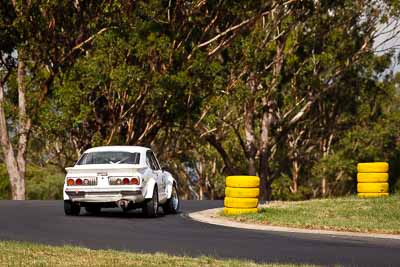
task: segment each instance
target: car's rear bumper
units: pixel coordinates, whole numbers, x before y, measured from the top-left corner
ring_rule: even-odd
[[[140,189],[126,190],[126,189],[107,191],[109,190],[98,190],[70,189],[66,189],[65,192],[69,199],[75,202],[117,202],[123,200],[131,201],[134,203],[139,203],[144,201],[144,197]]]

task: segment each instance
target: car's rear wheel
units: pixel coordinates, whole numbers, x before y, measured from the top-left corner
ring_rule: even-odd
[[[99,206],[87,206],[89,207],[85,207],[86,212],[90,214],[99,214],[101,210],[101,207]]]
[[[159,207],[158,198],[158,191],[156,186],[153,191],[153,195],[151,199],[145,201],[144,205],[142,209],[145,216],[153,218],[153,217],[157,217],[158,213],[158,205]]]
[[[180,201],[176,185],[174,184],[172,188],[171,196],[163,206],[163,209],[165,213],[170,214],[174,214],[178,213],[180,205]]]
[[[78,216],[80,213],[80,208],[79,204],[76,203],[69,200],[64,200],[64,209],[65,215],[72,216]]]

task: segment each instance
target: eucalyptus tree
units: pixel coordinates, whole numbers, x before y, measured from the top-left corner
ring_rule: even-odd
[[[200,106],[212,95],[224,89],[222,77],[227,75],[226,70],[218,58],[221,51],[233,41],[236,36],[254,24],[263,14],[268,13],[271,8],[270,4],[257,1],[242,2],[208,1],[191,2],[183,1],[138,1],[129,15],[123,17],[117,28],[110,30],[94,42],[93,50],[87,53],[70,72],[60,78],[56,96],[70,100],[49,102],[48,110],[54,110],[58,112],[45,112],[44,128],[48,133],[53,132],[58,137],[61,131],[56,124],[50,125],[51,121],[62,121],[71,126],[71,130],[63,134],[70,136],[63,140],[71,140],[77,154],[87,146],[102,144],[152,144],[160,131],[169,127],[184,127],[200,116]],[[81,109],[72,109],[78,105]]]
[[[31,146],[45,147],[46,158],[64,168],[88,146],[104,144],[152,144],[160,154],[172,155],[177,172],[185,176],[180,160],[187,161],[193,157],[201,177],[200,185],[218,183],[222,174],[256,174],[261,176],[262,198],[266,198],[272,182],[283,174],[292,176],[291,191],[297,192],[300,174],[309,174],[314,160],[326,157],[333,153],[332,147],[347,129],[352,128],[352,118],[358,115],[351,110],[372,95],[371,105],[378,89],[377,77],[371,77],[371,66],[378,61],[373,52],[373,41],[379,33],[376,26],[395,14],[396,7],[387,0],[385,8],[376,6],[380,1],[264,1],[154,1],[114,2],[84,1],[44,3],[35,2],[10,4],[1,7],[1,26],[7,30],[0,32],[7,37],[2,42],[2,92],[4,96],[0,102],[0,123],[2,117],[2,150],[9,159],[7,165],[14,184],[23,184],[26,144],[34,126],[35,139]],[[15,135],[20,156],[12,156],[12,141],[8,134]],[[371,81],[374,85],[371,94],[363,94]],[[321,176],[321,193],[327,182]],[[21,106],[15,109],[19,115],[12,117],[17,102]],[[208,172],[219,178],[213,181]],[[27,93],[30,101],[24,101]],[[377,68],[378,74],[385,70]],[[23,159],[20,164],[15,158]],[[22,188],[16,195],[21,196]]]
[[[204,130],[203,135],[218,141],[215,147],[228,166],[232,162],[241,170],[241,163],[231,159],[232,155],[223,150],[226,139],[217,137],[227,135],[225,127],[218,127],[218,123],[227,125],[236,139],[236,154],[241,153],[246,159],[247,173],[252,175],[257,174],[261,177],[262,198],[270,197],[271,183],[284,172],[288,161],[293,162],[289,172],[293,176],[292,191],[297,191],[297,181],[299,173],[305,167],[300,165],[306,161],[298,156],[313,152],[316,158],[328,156],[333,141],[336,141],[338,131],[342,130],[339,124],[345,114],[350,114],[360,98],[358,85],[377,78],[367,76],[366,69],[378,59],[374,52],[374,40],[379,33],[378,25],[389,12],[384,8],[378,7],[376,2],[364,1],[342,1],[336,2],[294,1],[280,3],[276,1],[272,11],[262,16],[246,34],[240,35],[223,53],[231,71],[231,90],[222,96],[216,96],[227,100],[231,108],[218,111],[217,120],[202,119]],[[322,177],[321,186],[322,195],[327,194],[326,181]],[[375,86],[373,92],[378,93]]]
[[[4,1],[0,7],[2,35],[1,46],[1,64],[2,78],[0,92],[0,128],[1,146],[10,179],[13,199],[25,199],[25,192],[26,150],[32,126],[36,121],[38,113],[51,91],[53,82],[60,73],[71,66],[80,55],[87,49],[94,38],[104,32],[109,28],[115,7],[121,8],[121,5],[115,5],[113,1],[11,1]],[[15,105],[15,110],[6,112],[6,105]],[[12,118],[14,112],[18,114]],[[15,144],[12,139],[16,139]],[[10,64],[12,60],[14,64]]]

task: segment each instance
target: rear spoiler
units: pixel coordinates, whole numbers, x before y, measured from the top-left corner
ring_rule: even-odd
[[[86,165],[76,165],[73,167],[66,167],[65,169],[67,172],[77,170],[75,171],[84,170],[100,170],[98,171],[125,169],[134,169],[139,171],[142,169],[144,169],[148,167],[146,165],[134,164],[88,164]]]

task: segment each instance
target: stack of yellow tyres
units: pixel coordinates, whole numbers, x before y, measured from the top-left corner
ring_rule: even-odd
[[[259,192],[260,178],[256,176],[228,176],[226,179],[225,197],[224,204],[224,214],[229,215],[233,215],[247,213],[258,213],[258,202]]]
[[[388,180],[389,176],[388,173],[389,167],[388,163],[384,162],[376,162],[372,163],[359,163],[357,166],[358,173],[357,176],[357,191],[359,197],[375,197],[388,196],[389,189]]]

